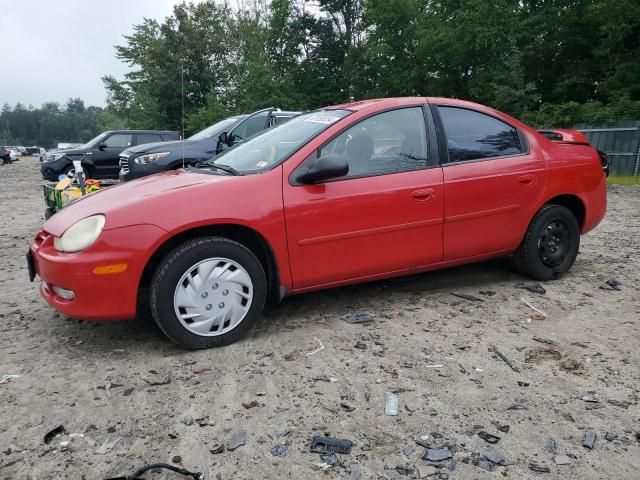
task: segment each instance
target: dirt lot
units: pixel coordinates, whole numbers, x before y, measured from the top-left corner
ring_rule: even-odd
[[[609,215],[597,230],[585,237],[573,272],[560,280],[545,284],[546,295],[517,288],[524,280],[503,260],[416,276],[289,298],[238,344],[215,350],[186,353],[168,342],[149,319],[98,325],[64,318],[45,305],[38,296],[38,284],[28,282],[24,252],[42,221],[43,206],[37,160],[28,158],[0,169],[0,375],[20,375],[0,383],[0,479],[101,479],[128,474],[134,464],[174,461],[189,469],[204,471],[206,479],[328,479],[477,478],[522,478],[638,479],[640,468],[640,305],[637,287],[640,282],[640,187],[611,187]],[[352,453],[328,459],[327,471],[315,470],[322,455],[308,452],[310,437],[327,434],[354,441]],[[452,458],[434,462],[421,459],[426,449],[415,441],[431,447],[449,447]],[[385,416],[385,392],[399,391],[399,415]],[[214,453],[238,432],[246,431],[246,444],[230,452]],[[343,318],[350,313],[371,313],[372,322],[350,325]],[[522,297],[549,316],[542,320],[528,320],[533,311],[521,301]],[[508,465],[495,465],[480,456],[491,451],[501,454]],[[45,443],[45,434],[61,424],[67,432]],[[593,450],[582,446],[587,431],[597,434]],[[602,289],[610,278],[621,282],[619,290]],[[118,443],[103,455],[96,451],[111,439]],[[493,445],[482,439],[481,431],[501,438]],[[464,300],[450,292],[472,295],[484,301]],[[146,478],[185,478],[154,472]]]

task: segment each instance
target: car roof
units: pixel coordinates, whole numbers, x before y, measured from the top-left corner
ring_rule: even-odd
[[[178,133],[177,131],[165,130],[109,130],[111,131],[106,131],[102,133],[129,133],[133,134],[140,133]]]
[[[368,99],[336,105],[329,106],[328,109],[345,109],[355,111],[363,110],[375,107],[380,109],[404,106],[419,103],[430,103],[463,107],[471,107],[475,109],[488,109],[486,106],[472,102],[452,98],[436,97],[393,97],[387,98]]]

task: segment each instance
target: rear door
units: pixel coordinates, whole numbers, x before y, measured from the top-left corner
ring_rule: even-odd
[[[421,106],[394,109],[367,117],[337,135],[303,162],[297,169],[306,168],[316,157],[328,154],[343,154],[349,161],[349,174],[325,183],[310,185],[294,184],[295,172],[283,186],[283,193],[291,270],[295,289],[311,288],[402,271],[442,261],[442,223],[444,204],[442,171],[426,132],[424,110]]]
[[[113,133],[91,152],[93,160],[93,176],[97,178],[118,178],[119,168],[119,154],[124,150],[132,146],[134,138],[133,133]]]
[[[442,105],[432,109],[443,134],[441,149],[446,152],[443,168],[446,201],[444,219],[444,261],[515,249],[520,243],[529,220],[529,210],[543,192],[546,171],[545,162],[541,155],[531,152],[525,136],[515,127],[506,121],[488,113],[466,108]]]
[[[135,145],[142,145],[150,143],[154,143],[163,141],[163,140],[160,134],[150,133],[137,133],[136,138]]]

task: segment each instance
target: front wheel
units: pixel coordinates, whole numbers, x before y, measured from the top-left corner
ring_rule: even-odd
[[[259,318],[267,298],[267,280],[261,264],[252,252],[242,245],[229,239],[218,237],[202,237],[185,242],[165,257],[158,267],[151,283],[150,294],[150,305],[152,314],[160,329],[174,342],[188,349],[201,349],[226,345],[234,342],[243,337]]]
[[[514,255],[514,261],[519,270],[537,280],[551,280],[568,271],[573,264],[578,253],[580,240],[580,234],[578,222],[570,210],[563,206],[557,205],[545,205],[535,215],[528,228],[523,241]]]

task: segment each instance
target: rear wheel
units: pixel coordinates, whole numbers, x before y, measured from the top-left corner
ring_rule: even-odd
[[[565,207],[558,205],[545,205],[535,215],[528,228],[522,243],[514,255],[516,266],[524,273],[538,280],[548,280],[556,278],[570,269],[574,262],[579,250],[580,234],[578,222],[572,212]]]
[[[262,265],[252,252],[242,245],[229,239],[218,237],[203,237],[188,241],[169,253],[160,264],[152,280],[150,291],[150,304],[152,315],[160,328],[173,342],[190,349],[202,349],[230,344],[243,337],[259,318],[267,298],[267,281]]]

